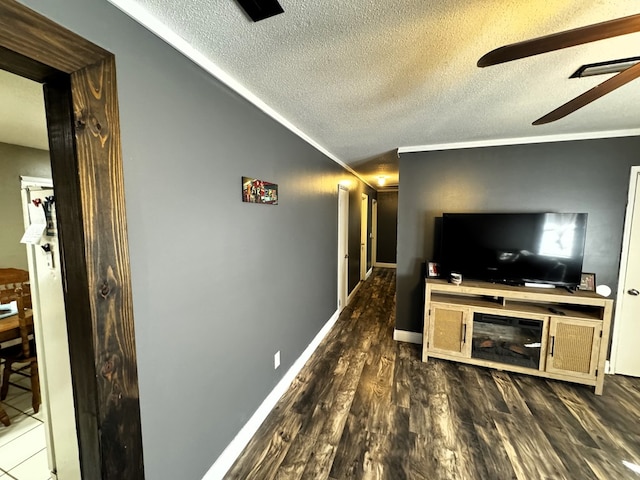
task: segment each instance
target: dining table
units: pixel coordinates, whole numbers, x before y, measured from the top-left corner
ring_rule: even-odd
[[[0,343],[19,341],[20,339],[20,321],[17,313],[7,317],[0,318]],[[7,427],[12,424],[4,408],[2,408],[2,404],[0,404],[0,423]],[[27,312],[27,325],[33,332],[33,315]]]
[[[14,343],[21,339],[20,333],[19,318],[17,313],[10,315],[2,315],[0,311],[0,340],[0,344],[9,342]],[[29,274],[26,270],[15,268],[0,268],[0,285],[21,283],[29,280]],[[0,403],[0,422],[6,426],[10,425],[10,418]],[[29,328],[33,331],[33,318],[29,311],[27,315],[27,320]]]
[[[20,338],[19,318],[17,313],[10,316],[4,318],[0,318],[0,343],[9,342]],[[32,316],[30,313],[27,313],[27,322],[28,326],[32,331],[33,327],[33,323]]]
[[[0,319],[0,344],[7,342],[13,343],[20,340],[21,338],[20,332],[19,317],[17,313]],[[10,418],[0,403],[0,422],[6,426],[10,426]],[[27,311],[27,325],[31,332],[33,331],[33,317],[31,313]]]
[[[16,314],[0,319],[0,344],[4,342],[10,342],[20,337],[19,320],[17,312]],[[6,426],[10,426],[10,418],[0,403],[0,422]]]

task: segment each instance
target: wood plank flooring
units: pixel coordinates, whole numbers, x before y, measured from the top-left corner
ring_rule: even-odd
[[[606,376],[603,397],[595,396],[593,388],[433,359],[425,364],[420,359],[421,346],[393,341],[395,318],[395,270],[376,268],[263,424],[227,474],[224,479],[334,480],[353,479],[425,480],[506,479],[640,479],[633,467],[640,464],[640,379],[620,376]]]

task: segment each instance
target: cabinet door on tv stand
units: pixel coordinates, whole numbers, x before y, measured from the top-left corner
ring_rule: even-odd
[[[596,374],[602,326],[601,322],[559,317],[551,317],[549,332],[549,342],[547,350],[547,356],[546,371],[586,379],[594,379]]]
[[[425,351],[469,358],[471,349],[471,322],[469,321],[470,311],[468,308],[443,305],[431,304],[428,320],[428,324],[427,347]]]

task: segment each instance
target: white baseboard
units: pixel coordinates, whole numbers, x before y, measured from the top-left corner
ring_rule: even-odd
[[[371,267],[367,272],[365,276],[365,280],[368,279],[373,272],[373,267]]]
[[[397,268],[397,264],[395,263],[391,263],[375,262],[374,266],[376,267],[385,268]]]
[[[326,323],[278,383],[235,437],[227,446],[201,480],[221,480],[246,446],[278,401],[287,390],[300,371],[338,319],[340,313],[336,311]]]
[[[423,344],[423,335],[420,333],[402,330],[394,329],[393,339],[397,341],[408,342],[406,343]]]
[[[606,360],[605,363],[605,369],[604,367],[605,374],[614,374],[614,370],[611,364],[610,360]]]
[[[361,281],[360,281],[353,290],[348,296],[347,301],[347,305],[349,304],[361,286],[363,282]]]

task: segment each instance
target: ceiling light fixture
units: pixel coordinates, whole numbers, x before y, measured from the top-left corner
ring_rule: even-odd
[[[640,62],[640,57],[633,57],[629,58],[608,61],[584,65],[579,68],[576,72],[572,74],[569,78],[579,78],[596,75],[616,73],[623,71],[632,66]]]
[[[377,178],[377,182],[378,186],[384,186],[386,183],[386,177],[384,176],[380,176]]]

